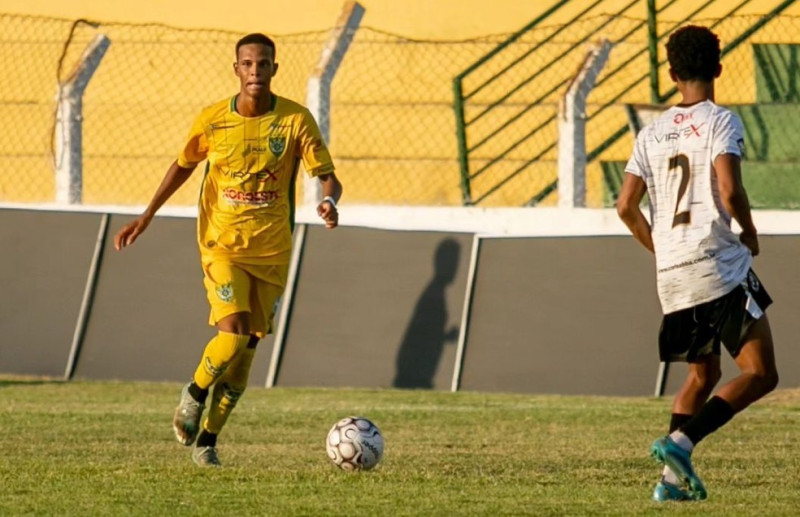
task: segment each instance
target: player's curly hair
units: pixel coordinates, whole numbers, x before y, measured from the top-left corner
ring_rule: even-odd
[[[276,47],[274,41],[266,35],[259,33],[251,33],[241,38],[237,43],[235,48],[237,59],[239,50],[242,46],[250,44],[260,44],[268,47],[272,49],[274,58],[276,55]]]
[[[683,81],[698,80],[710,82],[714,79],[719,68],[721,51],[719,39],[709,28],[692,25],[688,25],[677,30],[670,36],[666,45],[668,59],[670,66],[677,78]]]

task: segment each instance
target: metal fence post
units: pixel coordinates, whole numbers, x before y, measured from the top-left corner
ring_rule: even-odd
[[[657,13],[655,0],[647,0],[647,24],[648,46],[650,66],[649,73],[651,96],[651,103],[656,104],[661,102],[659,79],[659,65],[657,43],[658,45],[657,18]]]
[[[454,108],[458,149],[458,155],[461,180],[462,204],[467,206],[472,205],[471,194],[469,164],[468,151],[466,137],[466,128],[464,114],[464,103],[462,87],[462,76],[457,76],[453,81],[454,103]]]
[[[338,21],[322,51],[321,58],[307,84],[307,107],[315,118],[318,124],[322,136],[326,143],[330,142],[331,84],[335,74],[346,53],[364,14],[365,8],[357,2],[351,0],[346,2],[341,15]],[[321,192],[319,183],[316,179],[305,176],[304,181],[303,205],[315,205],[321,201]]]
[[[56,123],[54,129],[55,157],[56,203],[80,204],[82,200],[82,99],[87,86],[110,44],[110,39],[101,34],[94,37],[83,53],[75,69],[66,80],[60,83],[58,88]]]
[[[578,73],[571,81],[560,103],[558,122],[559,137],[558,156],[558,189],[559,207],[586,207],[586,104],[589,94],[594,87],[597,78],[608,60],[612,45],[610,41],[605,39],[590,50],[580,68]]]

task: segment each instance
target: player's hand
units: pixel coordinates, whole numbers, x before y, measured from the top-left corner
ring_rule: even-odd
[[[118,251],[127,246],[131,245],[148,226],[151,219],[144,215],[142,215],[126,225],[115,235],[114,240],[115,249]]]
[[[756,233],[748,232],[742,232],[740,235],[740,240],[746,247],[750,249],[751,253],[754,257],[758,255],[760,250],[757,235]]]
[[[317,210],[318,215],[322,218],[325,223],[326,228],[330,229],[338,227],[338,220],[339,216],[336,207],[334,207],[332,203],[328,201],[323,201],[318,205]]]

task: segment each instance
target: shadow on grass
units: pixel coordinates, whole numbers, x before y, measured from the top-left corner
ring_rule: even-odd
[[[12,377],[0,377],[0,389],[12,386],[21,385],[31,386],[40,385],[44,385],[61,384],[67,382],[62,379],[50,378],[26,378],[22,377],[18,378]]]

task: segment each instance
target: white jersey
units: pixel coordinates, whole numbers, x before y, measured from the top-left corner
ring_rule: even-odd
[[[641,131],[637,137],[633,154],[624,170],[643,179],[647,186],[657,271],[657,288],[664,315],[716,299],[728,293],[744,280],[753,259],[748,249],[730,229],[731,218],[720,201],[717,181],[713,166],[716,157],[727,153],[741,156],[743,151],[743,127],[738,115],[707,100],[687,107],[672,107]]]

